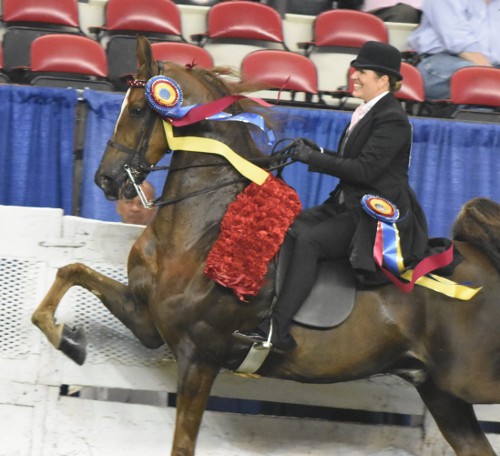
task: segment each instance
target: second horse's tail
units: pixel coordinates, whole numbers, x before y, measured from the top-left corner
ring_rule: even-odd
[[[462,208],[453,226],[453,239],[466,242],[483,251],[492,261],[496,269],[500,272],[500,206],[497,202],[487,198],[479,197],[468,201]]]

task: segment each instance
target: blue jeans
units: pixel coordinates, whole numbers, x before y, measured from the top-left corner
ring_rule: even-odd
[[[417,66],[421,73],[423,78],[426,98],[430,100],[435,100],[448,99],[450,96],[450,80],[453,73],[459,69],[470,66],[475,66],[475,64],[457,56],[444,53],[439,53],[434,55],[431,55],[422,59]]]

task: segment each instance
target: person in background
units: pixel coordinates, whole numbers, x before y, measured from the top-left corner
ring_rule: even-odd
[[[138,195],[131,199],[120,198],[116,204],[116,210],[122,221],[124,223],[140,225],[148,225],[157,211],[153,208],[145,208],[142,203]],[[148,201],[155,199],[155,191],[151,184],[145,181],[140,185]]]
[[[378,221],[365,211],[362,201],[366,195],[376,195],[394,204],[403,215],[397,222],[404,265],[408,267],[415,264],[425,256],[428,238],[426,217],[409,183],[408,174],[412,141],[412,129],[406,113],[394,94],[401,86],[401,53],[392,45],[368,40],[361,49],[356,59],[352,61],[353,95],[363,101],[353,114],[351,122],[340,139],[337,152],[328,151],[306,139],[298,139],[292,153],[292,159],[308,164],[308,170],[338,177],[340,182],[324,203],[308,209],[301,213],[290,229],[290,234],[296,239],[282,289],[271,314],[271,326],[268,321],[254,333],[248,334],[236,331],[233,336],[248,343],[267,341],[269,331],[268,326],[272,327],[271,342],[274,350],[283,352],[295,349],[296,343],[289,331],[294,316],[311,291],[315,281],[319,261],[347,258],[361,285],[378,285],[387,281],[375,262],[373,254]]]
[[[410,23],[417,24],[420,22],[422,11],[421,12],[423,0],[408,0],[403,2],[391,0],[365,0],[361,9],[363,11],[371,13],[386,22]]]
[[[424,0],[422,7],[422,17],[420,25],[408,37],[408,46],[419,55],[420,60],[417,66],[423,76],[426,98],[430,100],[440,100],[450,98],[450,79],[454,72],[461,68],[471,66],[500,66],[500,42],[498,28],[500,21],[500,0]]]

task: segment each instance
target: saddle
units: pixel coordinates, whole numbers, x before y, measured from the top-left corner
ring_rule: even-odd
[[[328,329],[337,326],[347,319],[353,310],[357,289],[368,289],[391,282],[385,279],[380,281],[381,274],[376,275],[377,279],[371,283],[361,283],[357,280],[354,272],[347,258],[344,259],[323,261],[319,263],[316,281],[312,290],[294,317],[294,322],[302,325],[320,329]],[[283,285],[284,279],[293,249],[295,240],[292,236],[287,236],[278,254],[275,287],[275,292],[278,297]],[[450,247],[452,243],[448,238],[432,238],[428,240],[427,256],[440,252]],[[460,252],[454,247],[453,261],[449,265],[433,272],[445,277],[452,276],[455,267],[464,259]]]
[[[356,280],[349,261],[345,259],[323,261],[319,263],[317,278],[314,287],[294,317],[294,321],[299,324],[320,329],[326,329],[334,327],[346,320],[351,313],[354,306],[356,287]],[[283,285],[284,279],[295,241],[293,237],[288,235],[278,254],[275,287],[277,297]]]

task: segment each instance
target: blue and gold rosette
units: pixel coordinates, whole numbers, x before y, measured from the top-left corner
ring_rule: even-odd
[[[450,264],[453,258],[453,246],[444,251],[424,258],[412,269],[405,269],[403,257],[401,249],[399,232],[396,223],[400,217],[399,210],[393,203],[379,196],[371,195],[365,195],[361,201],[362,207],[368,214],[377,220],[377,229],[373,252],[374,260],[389,280],[405,293],[411,292],[416,284],[428,288],[456,299],[467,300],[471,299],[482,288],[473,288],[458,284],[452,281],[431,273],[432,271]]]
[[[404,262],[400,244],[400,238],[398,229],[396,224],[400,215],[398,208],[392,203],[386,199],[379,196],[367,194],[361,200],[362,207],[367,213],[378,221],[377,226],[377,232],[374,249],[374,256],[378,264],[383,265],[394,274],[399,275],[404,269]]]

